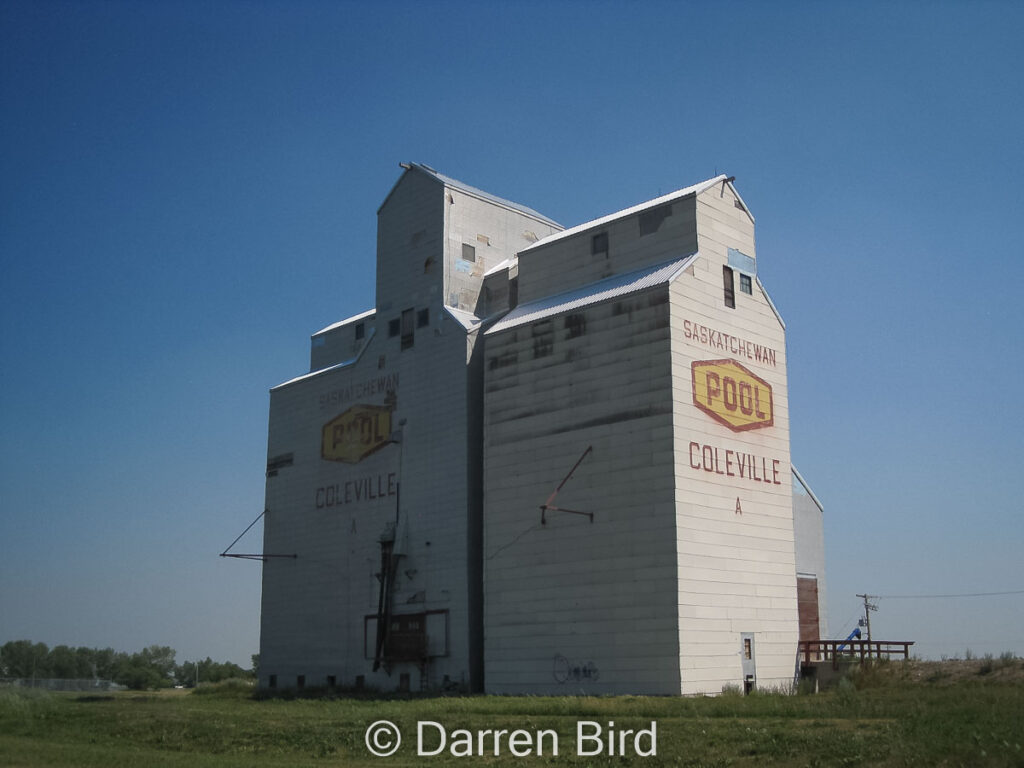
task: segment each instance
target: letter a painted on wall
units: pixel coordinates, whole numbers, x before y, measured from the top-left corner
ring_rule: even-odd
[[[739,497],[737,497],[736,501],[735,510],[735,514],[740,515],[743,513]]]

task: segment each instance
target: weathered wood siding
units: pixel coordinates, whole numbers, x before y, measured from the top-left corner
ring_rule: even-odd
[[[758,687],[787,686],[793,680],[797,634],[797,612],[784,329],[755,282],[752,296],[741,292],[738,274],[735,281],[735,308],[725,307],[722,271],[731,247],[755,258],[753,223],[727,183],[704,191],[696,200],[699,258],[692,270],[671,284],[672,354],[677,523],[679,643],[683,693],[715,692],[741,682],[741,633],[753,633]],[[775,420],[771,426],[736,432],[715,420],[694,404],[693,362],[725,359],[737,361],[771,386]],[[754,457],[757,479],[751,479],[751,459],[738,457]],[[710,447],[712,460],[710,470],[704,456]]]

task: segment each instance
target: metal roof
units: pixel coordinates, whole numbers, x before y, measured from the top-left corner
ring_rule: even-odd
[[[727,177],[723,174],[713,178],[642,203],[584,223],[545,237],[519,252],[523,253],[558,240],[577,234],[588,229],[601,226],[615,220],[694,194],[698,194],[720,182],[727,181]]]
[[[312,336],[316,336],[338,328],[352,322],[374,316],[376,313],[376,309],[371,309],[332,324],[312,334]]]
[[[370,328],[363,344],[358,351],[355,356],[339,363],[298,376],[275,386],[270,389],[271,393],[287,386],[319,376],[330,372],[348,367],[358,362],[361,358],[375,335],[376,328]]]
[[[422,163],[408,162],[399,165],[406,170],[416,170],[433,178],[452,188],[467,194],[523,214],[549,225],[561,229],[562,225],[557,222],[530,208],[514,202],[501,198],[445,175]],[[390,191],[381,206],[385,204],[392,193]]]
[[[698,254],[694,253],[687,256],[632,272],[614,276],[576,289],[518,306],[489,329],[485,335],[500,332],[524,324],[535,322],[551,316],[647,289],[673,280],[697,258]]]

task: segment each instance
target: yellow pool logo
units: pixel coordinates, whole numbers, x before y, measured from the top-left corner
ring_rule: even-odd
[[[734,360],[724,359],[707,361],[694,361],[691,366],[694,404],[716,421],[737,432],[772,426],[774,422],[772,388],[768,383]]]
[[[383,406],[359,404],[353,406],[324,425],[322,429],[322,440],[321,455],[323,459],[348,463],[357,463],[390,442],[392,406]]]

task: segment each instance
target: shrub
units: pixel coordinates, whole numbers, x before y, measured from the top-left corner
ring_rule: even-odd
[[[215,683],[200,683],[191,693],[201,695],[244,696],[248,696],[253,694],[255,688],[254,683],[251,679],[235,678],[232,678]]]

